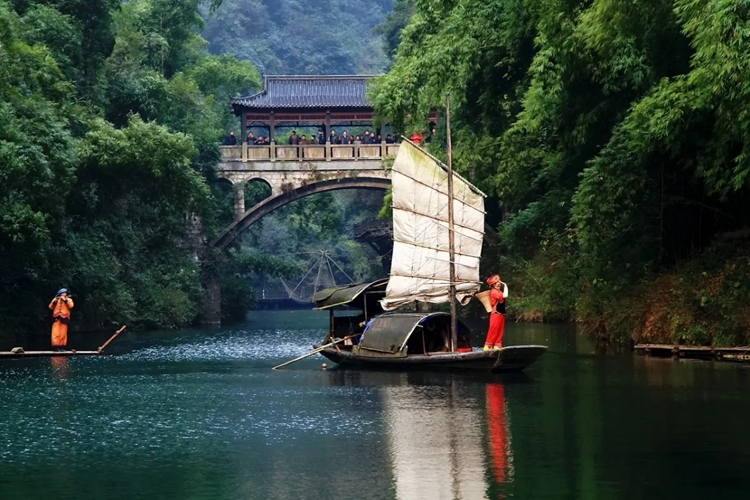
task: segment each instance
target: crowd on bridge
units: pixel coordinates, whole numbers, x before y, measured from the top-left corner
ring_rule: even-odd
[[[310,134],[309,138],[304,134],[300,136],[293,130],[288,140],[288,145],[312,145],[329,143],[339,145],[362,144],[380,144],[384,142],[387,144],[395,144],[397,135],[387,134],[385,138],[380,134],[366,130],[363,135],[350,136],[345,129],[339,137],[333,128],[327,138],[324,131],[321,127],[315,135]]]
[[[295,129],[287,139],[289,145],[295,146],[304,145],[323,145],[327,143],[334,145],[364,145],[395,144],[399,142],[399,133],[388,134],[384,137],[379,133],[367,130],[361,135],[351,136],[345,129],[339,136],[333,128],[327,137],[323,128],[319,128],[316,134],[305,135],[307,134],[298,135]],[[270,145],[271,141],[270,137],[260,135],[256,138],[252,132],[248,132],[244,142],[251,146],[265,146]],[[435,125],[431,122],[428,133],[415,133],[410,135],[410,140],[416,144],[423,142],[430,143],[435,131]],[[235,135],[234,131],[230,131],[223,141],[223,145],[236,145],[241,144]]]

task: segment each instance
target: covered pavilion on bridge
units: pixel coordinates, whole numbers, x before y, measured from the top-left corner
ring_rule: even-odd
[[[231,99],[233,113],[240,118],[241,147],[221,147],[224,161],[265,161],[278,159],[291,160],[317,160],[371,158],[382,158],[396,151],[389,151],[381,129],[381,124],[376,118],[374,110],[367,100],[367,86],[375,77],[371,75],[325,76],[310,75],[306,76],[265,76],[263,90],[251,96]],[[381,142],[366,144],[332,145],[330,131],[337,127],[369,128],[374,134],[381,134]],[[309,145],[297,145],[277,144],[277,130],[282,129],[312,129],[314,134],[321,128],[326,139],[325,144]],[[248,130],[265,130],[271,144],[258,146],[246,143]]]

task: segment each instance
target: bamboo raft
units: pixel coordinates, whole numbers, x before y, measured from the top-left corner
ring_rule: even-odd
[[[100,351],[85,351],[68,350],[64,351],[21,351],[17,352],[9,351],[0,351],[0,358],[14,358],[37,357],[65,357],[76,356],[99,355],[104,354]]]
[[[664,357],[689,358],[700,359],[711,359],[723,361],[750,362],[750,346],[744,347],[721,347],[699,346],[687,346],[667,344],[636,344],[634,347],[635,352],[645,355]]]
[[[10,351],[0,351],[0,359],[5,358],[47,357],[63,357],[82,356],[101,355],[106,347],[123,331],[125,330],[126,326],[122,326],[101,346],[96,351],[79,351],[74,349],[57,351],[26,351],[22,348],[18,347]]]

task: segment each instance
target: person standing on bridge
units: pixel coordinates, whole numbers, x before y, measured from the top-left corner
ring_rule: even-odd
[[[292,133],[290,136],[288,141],[289,145],[295,145],[295,146],[300,144],[300,142],[299,135],[298,137],[296,131],[292,131]]]
[[[496,274],[489,277],[485,282],[491,287],[490,294],[490,302],[491,310],[489,320],[489,326],[483,350],[499,349],[502,348],[502,338],[504,334],[505,318],[505,300],[508,296],[508,289],[507,285],[501,281],[499,275]]]
[[[224,145],[235,145],[237,144],[237,140],[235,136],[234,131],[230,131],[228,136],[226,137],[224,141]]]
[[[51,344],[53,349],[58,350],[65,350],[67,345],[67,339],[68,325],[70,321],[70,311],[74,306],[72,298],[68,296],[68,289],[62,288],[57,293],[55,297],[48,306],[52,313],[53,322],[51,332]]]

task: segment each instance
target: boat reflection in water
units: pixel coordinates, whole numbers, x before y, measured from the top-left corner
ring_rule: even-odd
[[[397,500],[479,500],[505,498],[500,492],[503,484],[512,481],[512,475],[509,431],[503,385],[498,383],[488,383],[484,393],[475,391],[479,387],[463,385],[457,380],[449,380],[443,385],[414,386],[416,385],[383,387],[384,415],[386,422],[388,448],[391,454],[396,496]],[[487,419],[482,417],[486,406]]]

